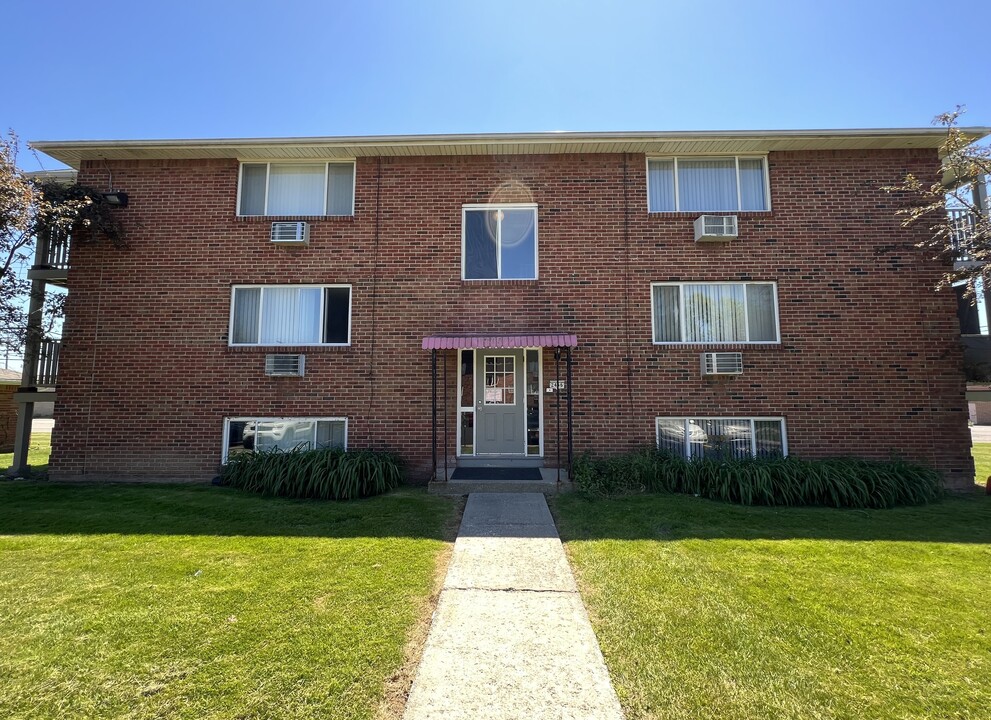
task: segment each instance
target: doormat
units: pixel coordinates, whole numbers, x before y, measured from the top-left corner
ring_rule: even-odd
[[[539,468],[528,467],[459,467],[454,470],[451,480],[474,481],[504,480],[511,481],[539,481],[543,479]]]

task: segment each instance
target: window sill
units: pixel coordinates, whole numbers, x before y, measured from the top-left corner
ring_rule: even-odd
[[[326,222],[352,222],[356,219],[354,215],[338,216],[312,215],[284,216],[243,216],[235,215],[236,222],[255,223],[288,222],[307,222],[311,223]]]
[[[485,287],[498,286],[539,286],[539,279],[463,279],[460,281],[462,286],[481,286]]]
[[[670,218],[685,219],[689,218],[693,219],[703,215],[734,215],[740,218],[762,218],[773,217],[773,211],[769,210],[763,211],[700,211],[648,211],[647,215],[649,219],[659,219]]]
[[[311,353],[342,352],[350,351],[354,345],[298,345],[294,346],[284,345],[264,346],[260,345],[240,346],[225,345],[225,353],[234,354],[293,354],[298,353],[302,354]]]
[[[728,350],[739,351],[745,349],[749,350],[756,349],[778,349],[782,348],[782,342],[771,342],[756,343],[746,342],[705,342],[685,343],[663,342],[651,342],[655,347],[680,348],[696,351],[703,349],[707,351],[719,351],[724,349]]]

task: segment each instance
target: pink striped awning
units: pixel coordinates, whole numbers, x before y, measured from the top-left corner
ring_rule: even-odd
[[[538,334],[465,335],[444,335],[428,336],[423,339],[422,348],[426,350],[459,349],[496,349],[539,347],[577,347],[577,336],[572,334],[558,333],[544,333]]]

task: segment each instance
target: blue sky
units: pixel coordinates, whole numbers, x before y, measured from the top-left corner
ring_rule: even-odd
[[[991,24],[991,2],[957,3],[940,10],[937,3],[902,0],[898,2],[597,2],[528,0],[382,2],[378,1],[156,2],[6,0],[3,18],[7,31],[2,52],[9,82],[0,110],[0,128],[13,128],[23,140],[255,137],[482,132],[823,128],[927,126],[934,115],[963,103],[969,108],[962,124],[991,126],[991,87],[984,39]],[[35,159],[23,152],[21,166],[37,170]],[[60,166],[44,157],[48,170]]]

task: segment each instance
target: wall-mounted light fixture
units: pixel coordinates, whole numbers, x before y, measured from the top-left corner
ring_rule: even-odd
[[[127,207],[128,203],[128,194],[120,191],[111,191],[102,193],[102,196],[108,205],[116,207]]]

